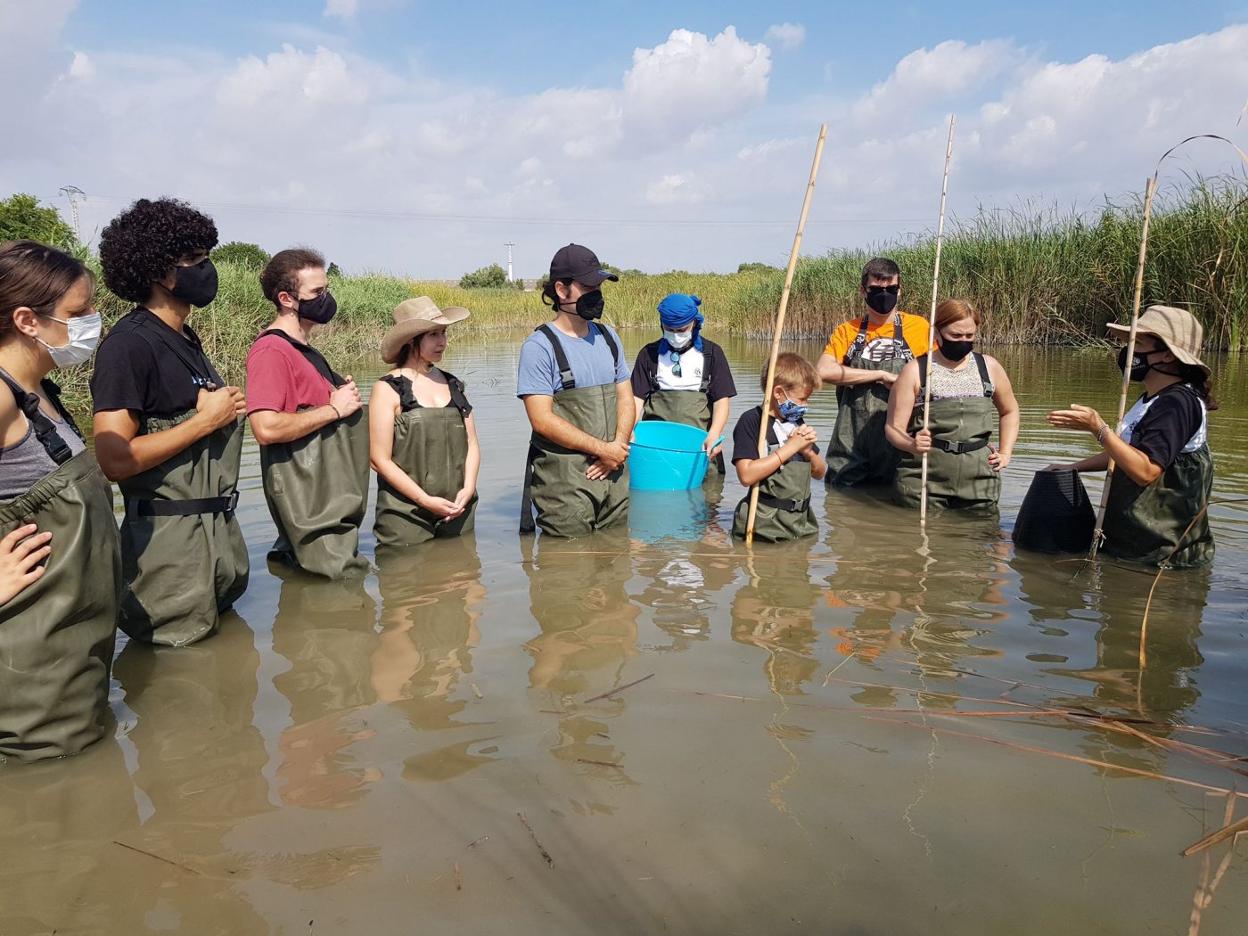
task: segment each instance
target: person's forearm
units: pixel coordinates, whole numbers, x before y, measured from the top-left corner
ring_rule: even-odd
[[[644,405],[644,399],[635,395],[634,398],[634,423],[641,421]]]
[[[766,456],[758,459],[740,459],[734,462],[739,482],[744,486],[751,487],[759,483],[779,470],[783,463],[777,451],[773,451]]]
[[[917,449],[913,437],[897,428],[890,423],[886,423],[884,429],[886,440],[894,447],[902,451],[917,455]]]
[[[390,458],[381,457],[374,455],[371,459],[372,465],[377,474],[401,495],[416,504],[420,504],[426,499],[426,492],[401,468]]]
[[[1011,412],[1007,412],[1000,417],[1000,442],[999,451],[1007,457],[1012,457],[1013,450],[1017,442],[1019,432],[1020,416],[1018,409]]]
[[[1109,460],[1109,455],[1105,452],[1101,452],[1075,462],[1069,466],[1078,472],[1090,472],[1103,471],[1107,469]]]
[[[615,437],[616,442],[627,445],[632,437],[633,430],[637,416],[635,409],[634,396],[631,390],[631,385],[626,382],[617,385],[617,425]]]
[[[811,466],[812,479],[821,480],[826,475],[827,467],[827,461],[819,454],[811,452],[806,456]]]
[[[252,433],[260,445],[271,445],[296,441],[335,422],[339,419],[338,411],[329,403],[292,413],[282,413],[266,410],[257,411],[249,416]]]
[[[566,420],[551,412],[536,417],[532,422],[532,428],[540,436],[548,441],[568,449],[580,452],[595,458],[605,450],[605,440],[599,439],[576,427]]]
[[[716,399],[712,406],[712,417],[708,432],[712,440],[720,438],[724,435],[725,430],[730,414],[730,402],[728,398]]]
[[[480,447],[474,435],[470,440],[465,466],[465,476],[464,487],[470,487],[475,492],[479,474],[480,462]]]
[[[846,366],[833,360],[821,360],[817,369],[820,377],[823,382],[841,386],[851,386],[877,382],[881,379],[882,371],[854,368]]]
[[[1116,469],[1124,472],[1132,481],[1141,486],[1148,486],[1160,475],[1161,469],[1142,451],[1133,447],[1110,429],[1103,434],[1103,446],[1107,455],[1114,460]]]
[[[111,481],[118,482],[131,478],[166,462],[212,432],[212,427],[197,414],[171,428],[153,433],[137,435],[129,439],[110,431],[97,432],[94,439],[97,459],[105,476]]]

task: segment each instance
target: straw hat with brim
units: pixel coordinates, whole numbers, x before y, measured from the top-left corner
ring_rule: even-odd
[[[1202,369],[1207,376],[1211,370],[1199,357],[1203,335],[1202,325],[1190,312],[1184,309],[1159,305],[1154,305],[1147,308],[1138,319],[1137,334],[1149,334],[1163,342],[1179,361]],[[1130,333],[1130,325],[1111,323],[1106,326],[1109,331],[1125,337]]]
[[[401,350],[415,338],[427,332],[465,320],[470,314],[468,309],[461,307],[439,308],[430,297],[422,296],[405,300],[392,311],[395,323],[386,333],[381,344],[381,355],[384,362],[395,363]]]

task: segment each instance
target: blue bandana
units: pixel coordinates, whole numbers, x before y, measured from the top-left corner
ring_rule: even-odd
[[[665,329],[672,330],[686,326],[691,322],[695,323],[692,333],[692,347],[701,352],[703,345],[700,333],[704,318],[699,311],[701,301],[698,296],[674,293],[664,298],[657,307],[661,326]],[[659,352],[660,356],[673,350],[664,337],[660,342]]]

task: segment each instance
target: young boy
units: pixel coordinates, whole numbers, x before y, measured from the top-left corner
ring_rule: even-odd
[[[778,355],[773,389],[768,408],[768,425],[765,452],[757,445],[763,406],[756,407],[742,414],[734,430],[733,462],[740,483],[748,487],[756,483],[760,485],[754,537],[766,541],[779,542],[816,534],[818,529],[814,512],[810,506],[811,478],[823,479],[828,465],[818,451],[816,431],[803,421],[810,395],[822,385],[814,366],[797,354],[787,352]],[[736,507],[732,535],[744,538],[746,530],[749,500],[748,494]],[[768,376],[765,368],[760,382],[765,391]]]

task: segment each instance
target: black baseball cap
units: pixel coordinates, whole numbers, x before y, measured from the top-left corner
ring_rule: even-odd
[[[572,243],[558,250],[552,259],[550,267],[550,280],[573,280],[586,286],[597,287],[605,280],[618,281],[618,276],[604,269],[596,255],[586,247]]]

